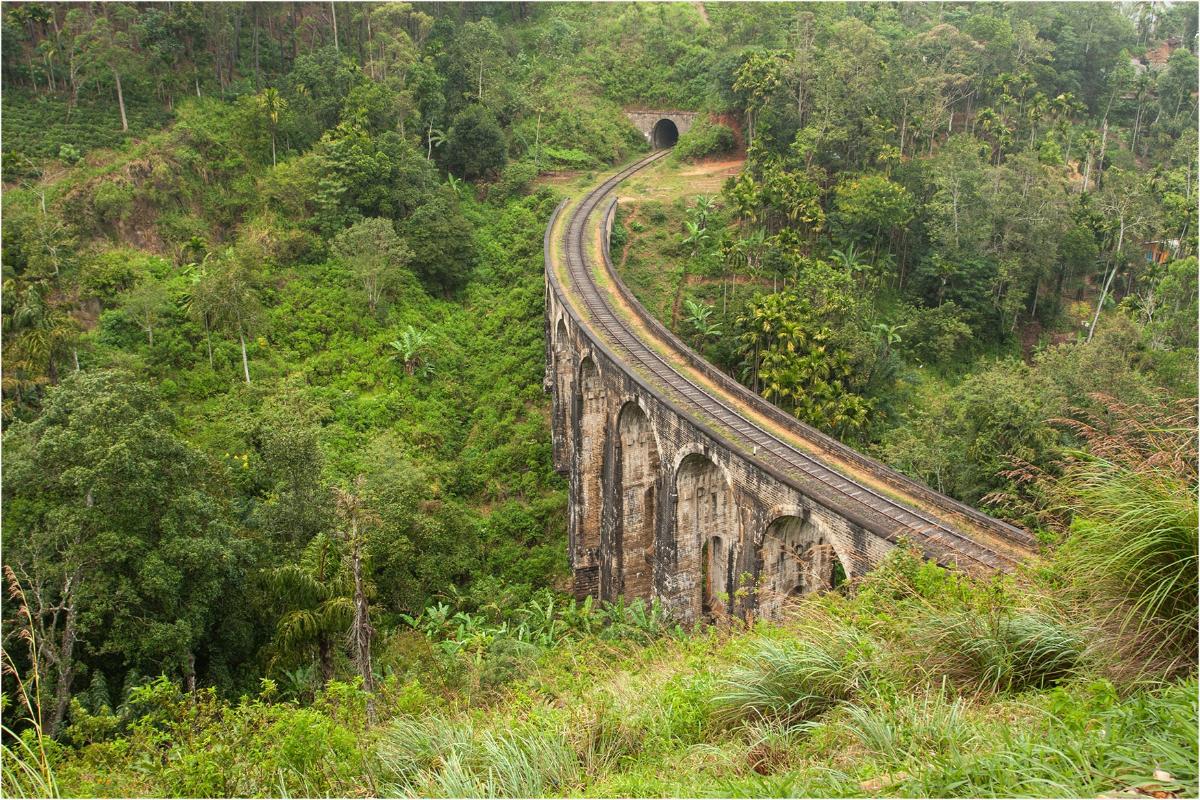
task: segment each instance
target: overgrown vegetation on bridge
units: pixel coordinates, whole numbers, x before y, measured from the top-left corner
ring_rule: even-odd
[[[1195,337],[1195,9],[1177,5],[939,5],[241,4],[18,4],[3,8],[3,68],[4,792],[77,795],[558,794],[1094,794],[1132,787],[1195,795],[1196,698]],[[679,143],[690,159],[748,144],[745,171],[711,202],[642,207],[620,232],[667,236],[661,253],[702,280],[665,287],[667,318],[715,359],[805,418],[851,438],[931,485],[1039,528],[1049,547],[1028,573],[980,586],[900,554],[879,573],[798,606],[789,622],[682,631],[654,610],[564,600],[565,486],[553,471],[542,382],[542,232],[566,170],[581,184],[646,146],[620,112],[631,105],[706,110],[720,118]]]

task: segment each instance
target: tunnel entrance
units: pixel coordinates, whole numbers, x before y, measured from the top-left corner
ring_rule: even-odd
[[[674,146],[678,140],[679,136],[679,132],[675,123],[669,119],[663,119],[659,120],[654,126],[651,137],[652,145],[657,149],[665,148]]]

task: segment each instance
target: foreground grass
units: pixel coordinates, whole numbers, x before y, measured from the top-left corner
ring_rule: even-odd
[[[284,700],[268,680],[259,696],[228,705],[203,692],[189,697],[164,680],[135,691],[122,711],[90,713],[77,704],[72,726],[50,753],[60,792],[80,796],[278,795],[483,796],[1090,796],[1135,789],[1196,795],[1197,689],[1195,677],[1122,685],[1100,633],[1052,613],[1049,598],[1031,601],[1019,579],[980,586],[901,554],[843,596],[836,593],[798,603],[784,622],[683,632],[636,608],[596,613],[573,606],[524,614],[522,627],[480,625],[470,641],[442,632],[429,618],[385,641],[387,672],[378,699],[380,721],[367,725],[363,693],[351,685],[333,684],[306,705]],[[8,769],[5,789],[20,794]]]

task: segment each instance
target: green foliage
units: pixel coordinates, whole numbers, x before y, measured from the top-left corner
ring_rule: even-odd
[[[286,16],[243,4],[48,8],[24,3],[4,7],[4,373],[6,562],[54,613],[5,612],[5,629],[36,636],[44,661],[16,653],[4,685],[40,676],[44,731],[28,712],[4,737],[5,793],[104,795],[631,794],[723,794],[1094,795],[1136,787],[1194,794],[1195,681],[1139,689],[1126,679],[1187,673],[1195,667],[1195,477],[1169,456],[1155,468],[1116,459],[1080,428],[1047,422],[1104,405],[1094,391],[1161,409],[1155,384],[1186,395],[1195,390],[1195,55],[1176,47],[1165,69],[1138,73],[1126,62],[1170,36],[1194,40],[1194,15],[1175,7],[1128,19],[1117,6],[891,7],[586,4],[456,8],[299,4]],[[686,334],[732,369],[744,334],[750,376],[809,421],[865,442],[936,487],[1061,531],[1067,544],[1032,584],[988,589],[905,557],[819,603],[841,622],[683,637],[657,605],[575,603],[545,590],[562,581],[566,492],[551,463],[543,382],[542,226],[558,198],[535,181],[542,170],[598,170],[646,147],[621,107],[694,108],[702,117],[675,149],[680,159],[729,150],[733,133],[702,112],[745,120],[749,159],[718,205],[687,211],[702,165],[648,187],[651,205],[628,208],[629,263],[682,279],[668,288]],[[358,473],[379,520],[362,541],[370,618],[378,629],[373,695],[346,683],[347,576],[329,489]],[[405,734],[368,724],[368,710],[430,721]],[[495,180],[483,204],[465,179]],[[1076,446],[1092,453],[1072,466],[1059,459]]]
[[[765,397],[793,411],[797,417],[817,427],[842,435],[861,429],[866,425],[872,403],[857,391],[858,364],[852,343],[837,334],[831,324],[836,319],[852,313],[853,302],[840,285],[815,288],[821,296],[814,301],[793,292],[771,294],[751,302],[737,323],[745,380]]]
[[[368,218],[339,233],[331,243],[331,252],[345,263],[365,293],[371,313],[377,313],[381,301],[390,300],[396,285],[400,282],[413,255],[411,249],[397,236],[392,221],[381,218]]]
[[[503,132],[492,113],[484,105],[470,105],[456,116],[448,132],[445,160],[448,169],[468,181],[493,176],[503,168],[506,160],[506,148]]]
[[[834,193],[834,223],[845,238],[851,240],[878,240],[882,234],[889,234],[907,225],[914,215],[913,198],[906,188],[880,175],[866,175],[855,178],[849,178],[839,183]]]
[[[734,133],[728,126],[711,120],[705,116],[698,118],[689,130],[681,135],[673,150],[672,158],[681,161],[694,161],[711,156],[730,152],[736,145]]]
[[[401,226],[401,233],[413,251],[412,263],[417,274],[429,289],[449,294],[461,289],[470,275],[476,260],[476,250],[470,233],[472,225],[462,213],[457,199],[450,190],[444,189],[427,199]]]

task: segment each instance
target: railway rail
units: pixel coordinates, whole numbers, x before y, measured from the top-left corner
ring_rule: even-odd
[[[618,172],[584,195],[571,209],[562,227],[562,247],[569,286],[561,285],[552,254],[552,240],[560,215],[557,210],[547,233],[547,269],[551,283],[575,309],[585,329],[615,355],[633,377],[740,455],[833,511],[894,542],[904,537],[922,548],[928,557],[974,571],[1010,570],[1036,547],[1033,536],[937,493],[801,423],[715,369],[649,315],[613,270],[606,243],[604,219],[591,228],[601,204],[622,182],[670,152],[661,149]],[[599,264],[589,249],[589,229],[605,240]],[[639,325],[623,317],[618,308],[632,308]],[[869,481],[846,473],[869,476]]]

